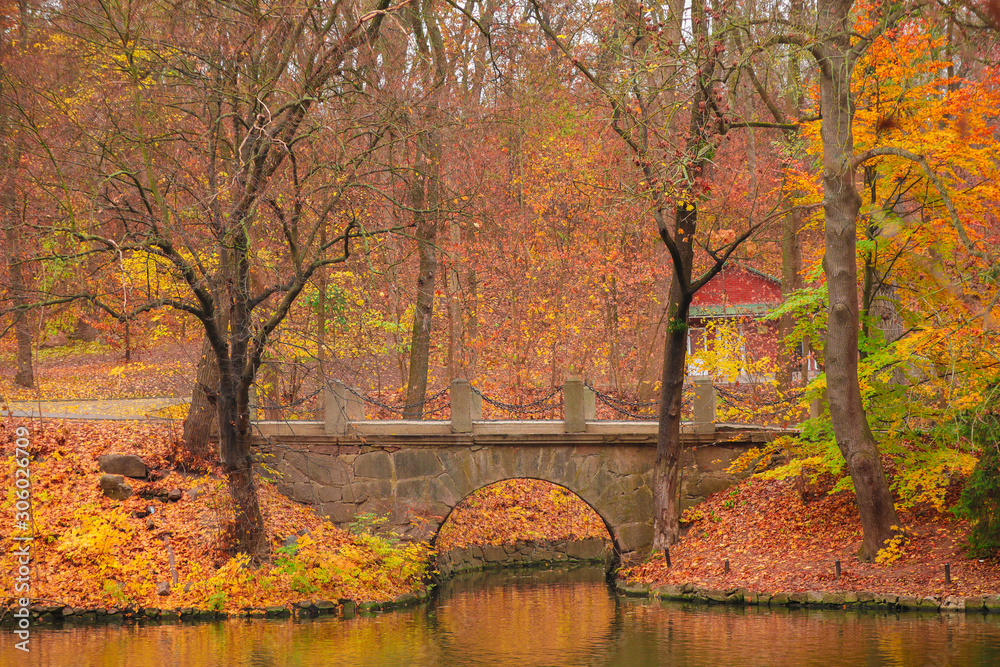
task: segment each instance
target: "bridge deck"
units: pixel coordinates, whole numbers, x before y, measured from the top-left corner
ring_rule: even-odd
[[[322,421],[257,421],[253,425],[255,443],[284,443],[301,445],[357,445],[366,443],[387,446],[456,446],[467,447],[471,445],[496,446],[539,446],[565,443],[574,445],[611,446],[618,444],[655,446],[659,423],[652,421],[588,421],[584,432],[565,432],[564,422],[560,420],[504,421],[474,421],[471,433],[453,433],[449,421],[372,420],[353,422],[348,435],[328,434]],[[763,444],[780,435],[795,434],[795,430],[739,424],[718,423],[712,428],[684,426],[680,437],[684,447],[724,443]]]

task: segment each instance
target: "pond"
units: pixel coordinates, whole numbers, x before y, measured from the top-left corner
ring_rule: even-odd
[[[0,638],[0,664],[99,667],[344,666],[540,666],[616,665],[632,667],[678,665],[693,667],[815,665],[965,667],[1000,665],[1000,617],[966,614],[863,612],[834,610],[734,608],[620,598],[607,586],[600,568],[486,572],[456,577],[441,588],[433,602],[423,607],[345,620],[327,617],[311,620],[241,620],[193,624],[33,627],[30,655],[14,650],[11,629],[3,628]]]

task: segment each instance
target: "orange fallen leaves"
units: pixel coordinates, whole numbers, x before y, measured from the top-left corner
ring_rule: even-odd
[[[186,474],[172,469],[177,456],[177,434],[167,425],[141,422],[41,421],[8,418],[0,422],[0,481],[4,484],[0,499],[0,596],[13,595],[16,564],[12,554],[14,513],[14,428],[24,425],[30,432],[33,531],[32,598],[36,603],[91,607],[194,607],[225,610],[286,604],[306,599],[389,600],[420,586],[429,555],[428,545],[396,545],[369,535],[352,536],[279,493],[270,482],[260,484],[260,499],[272,540],[273,562],[254,570],[238,558],[230,559],[220,551],[217,537],[230,503],[224,480],[213,474]],[[109,499],[100,492],[97,457],[108,452],[140,455],[157,481],[126,479],[135,492],[122,502]],[[166,596],[157,594],[157,585],[172,579],[165,539],[170,541],[178,579]],[[299,550],[280,548],[290,536],[299,536]],[[181,501],[167,502],[167,493],[174,488],[182,492]]]
[[[580,498],[562,487],[543,481],[531,479],[512,479],[493,484],[470,495],[452,511],[448,520],[439,532],[435,545],[442,551],[471,545],[504,544],[530,540],[549,541],[595,539],[609,539],[608,531],[598,514]]]
[[[814,502],[804,502],[792,481],[752,479],[735,488],[718,494],[685,514],[687,531],[681,541],[670,549],[672,568],[667,568],[662,554],[656,554],[648,562],[623,570],[622,575],[629,580],[647,582],[656,585],[690,583],[721,589],[744,587],[757,592],[786,592],[851,590],[916,595],[939,594],[961,596],[988,595],[1000,593],[1000,563],[967,558],[963,551],[968,525],[936,511],[900,512],[909,537],[905,551],[896,562],[886,565],[859,562],[855,555],[861,540],[861,528],[851,492],[824,495]],[[944,585],[944,563],[951,564],[952,585]],[[835,578],[834,563],[840,559],[843,573],[839,580]],[[724,574],[724,561],[729,559],[731,574]]]

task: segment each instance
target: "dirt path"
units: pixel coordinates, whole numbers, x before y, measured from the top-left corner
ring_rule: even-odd
[[[79,400],[11,401],[0,407],[0,415],[36,418],[130,420],[152,418],[182,418],[186,413],[190,398],[174,397],[160,397],[156,398]]]

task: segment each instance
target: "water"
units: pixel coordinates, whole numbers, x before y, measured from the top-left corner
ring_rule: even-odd
[[[30,655],[14,650],[10,628],[0,629],[0,665],[43,665],[84,667],[355,666],[608,666],[646,667],[673,665],[694,667],[811,665],[967,667],[1000,665],[1000,616],[960,615],[710,607],[619,598],[609,590],[599,569],[571,570],[544,570],[468,575],[449,581],[433,604],[417,609],[346,620],[329,618],[301,621],[232,621],[213,623],[136,626],[33,627]]]

